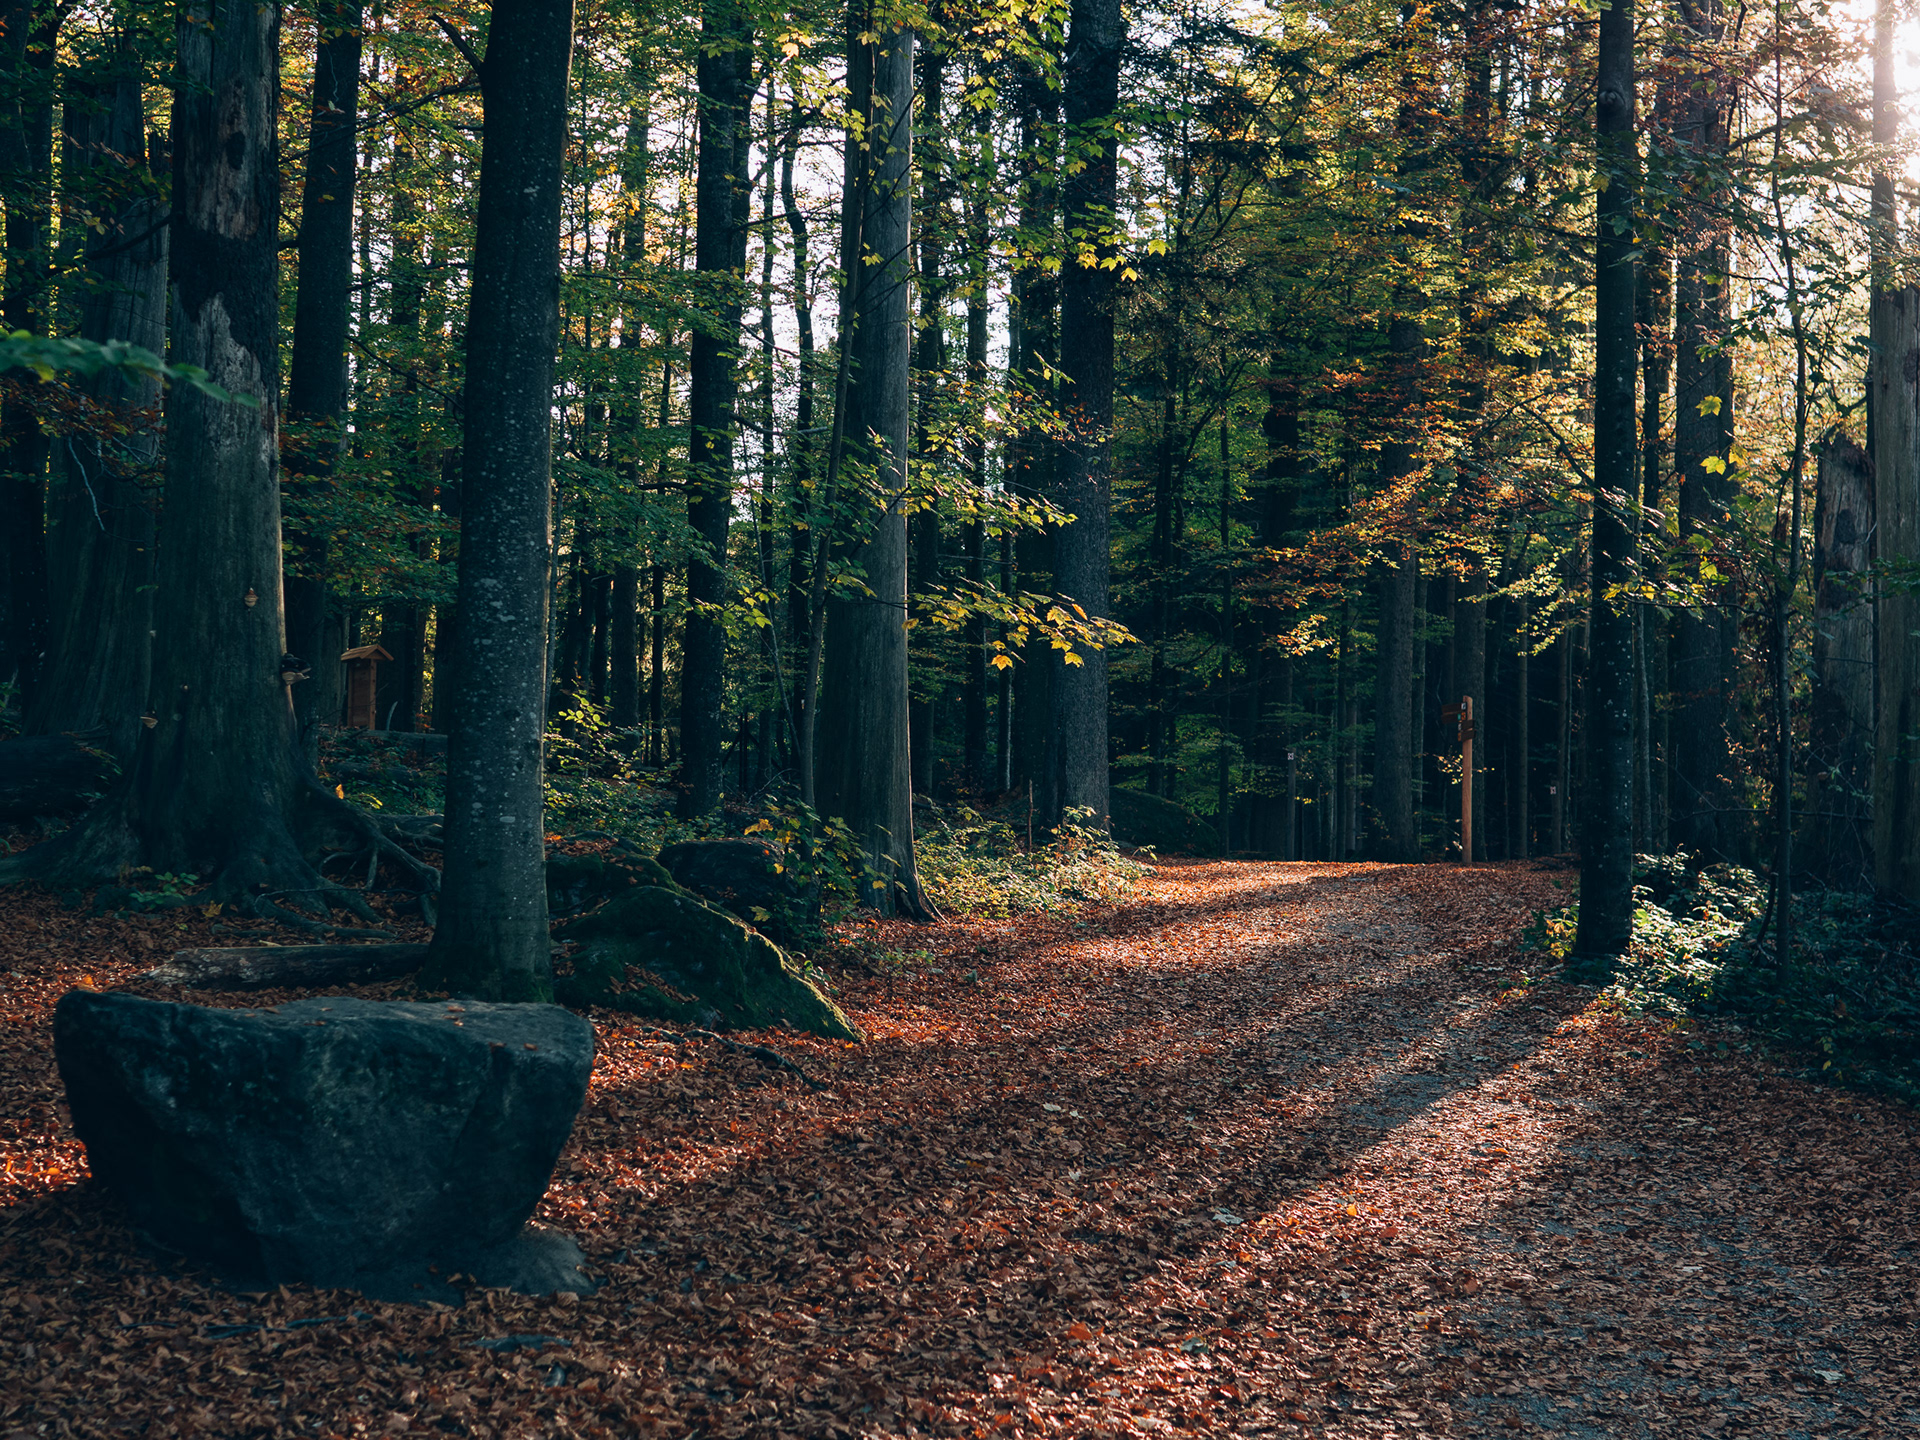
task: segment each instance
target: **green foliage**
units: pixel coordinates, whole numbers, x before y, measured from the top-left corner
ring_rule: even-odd
[[[1795,898],[1795,951],[1787,969],[1777,969],[1775,949],[1764,931],[1770,893],[1754,872],[1730,865],[1689,870],[1684,856],[1641,856],[1636,867],[1633,950],[1601,982],[1601,1002],[1628,1013],[1720,1021],[1760,1042],[1807,1055],[1807,1074],[1816,1078],[1920,1102],[1920,966],[1910,942],[1911,918],[1878,911],[1869,897],[1833,892]],[[1536,913],[1522,938],[1522,948],[1558,964],[1570,960],[1578,906]],[[1581,982],[1589,977],[1570,968],[1562,978]]]
[[[1072,810],[1050,841],[1029,851],[1009,823],[984,817],[963,804],[916,836],[918,872],[929,898],[944,914],[997,919],[1020,913],[1069,911],[1084,902],[1116,898],[1128,892],[1147,867],[1121,852],[1110,837],[1093,825],[1090,810]]]

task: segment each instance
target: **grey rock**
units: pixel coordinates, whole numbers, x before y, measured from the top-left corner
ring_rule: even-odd
[[[264,1010],[216,1009],[74,990],[55,1007],[56,1059],[93,1173],[153,1239],[241,1278],[355,1288],[387,1298],[439,1298],[429,1268],[535,1292],[592,1289],[576,1247],[564,1235],[527,1228],[584,1097],[593,1054],[592,1026],[558,1006],[383,1002],[321,996]]]
[[[797,884],[781,844],[752,837],[678,842],[661,850],[658,859],[677,885],[736,915],[782,945],[791,946],[814,935],[818,931],[819,886]]]

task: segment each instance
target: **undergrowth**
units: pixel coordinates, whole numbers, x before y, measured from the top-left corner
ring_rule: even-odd
[[[1794,897],[1794,952],[1783,970],[1766,923],[1768,888],[1754,872],[1730,865],[1690,869],[1684,856],[1640,856],[1635,866],[1635,936],[1630,953],[1602,972],[1571,959],[1578,906],[1537,913],[1523,937],[1523,948],[1565,967],[1563,979],[1600,985],[1602,1003],[1628,1013],[1715,1020],[1756,1042],[1801,1054],[1809,1076],[1920,1103],[1920,959],[1916,959],[1914,917],[1855,894],[1823,890]]]
[[[858,897],[874,884],[855,837],[838,821],[821,816],[791,798],[770,794],[691,821],[675,817],[675,792],[633,757],[633,737],[612,728],[593,704],[582,701],[555,719],[546,744],[546,827],[551,839],[623,839],[649,855],[681,840],[759,833],[784,846],[788,871],[802,890],[819,892],[823,922],[830,924],[854,912]],[[1002,918],[1023,913],[1059,911],[1125,894],[1146,869],[1091,824],[1091,811],[1072,812],[1057,832],[1028,846],[1016,826],[960,805],[923,807],[915,856],[923,889],[940,913],[958,918]],[[321,744],[321,774],[345,798],[370,809],[412,814],[439,813],[444,803],[445,756],[380,731],[326,731]]]
[[[983,816],[962,804],[944,815],[936,813],[934,823],[916,836],[916,856],[922,882],[930,900],[945,914],[978,918],[1005,918],[1014,914],[1063,910],[1088,901],[1113,899],[1129,891],[1147,867],[1121,851],[1109,835],[1094,826],[1092,810],[1072,810],[1050,840],[1027,849],[1012,824]]]

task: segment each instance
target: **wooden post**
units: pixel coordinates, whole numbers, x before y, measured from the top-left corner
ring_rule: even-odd
[[[1474,785],[1474,750],[1475,730],[1472,696],[1462,697],[1461,707],[1462,779],[1461,802],[1462,864],[1469,865],[1473,864],[1473,818],[1472,805]]]
[[[1462,751],[1461,793],[1461,834],[1462,864],[1472,865],[1472,811],[1474,730],[1472,697],[1468,694],[1456,705],[1447,705],[1442,708],[1443,721],[1457,721]]]

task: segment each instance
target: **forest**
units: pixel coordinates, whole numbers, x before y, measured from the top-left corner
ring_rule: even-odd
[[[1920,252],[1909,116],[1920,27],[1894,0],[1232,0],[792,0],[0,0],[0,1433],[24,1435],[1254,1435],[1887,1436],[1920,1432],[1920,1190]]]
[[[112,800],[9,872],[94,883],[133,864],[212,879],[221,896],[354,903],[309,864],[315,831],[378,827],[309,772],[338,727],[450,736],[442,964],[537,971],[545,734],[589,735],[686,821],[739,830],[757,805],[796,805],[851,837],[864,904],[932,916],[915,864],[915,797],[1107,827],[1113,805],[1225,851],[1285,860],[1582,858],[1581,954],[1625,952],[1635,854],[1760,873],[1786,955],[1797,885],[1915,899],[1920,868],[1908,707],[1916,424],[1903,232],[1897,17],[1688,4],[1634,15],[1567,6],[980,9],[756,12],[746,0],[671,13],[624,1],[583,7],[270,6],[242,52],[219,7],[16,6],[5,137],[6,716],[23,738],[80,736],[112,760]],[[44,745],[11,769],[71,760]]]

